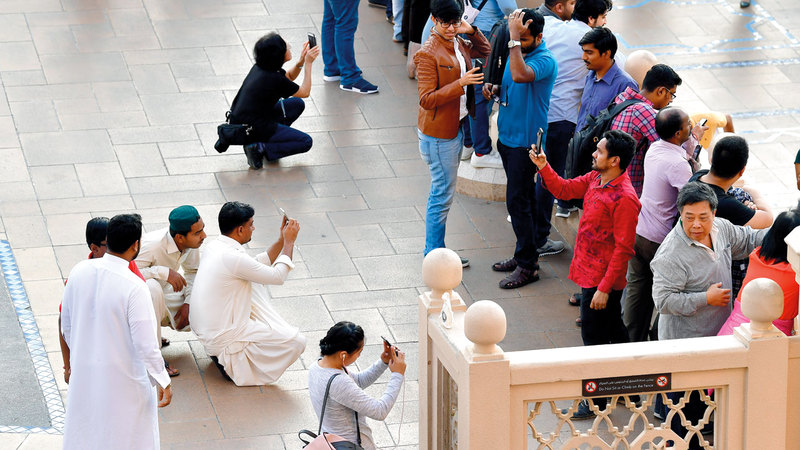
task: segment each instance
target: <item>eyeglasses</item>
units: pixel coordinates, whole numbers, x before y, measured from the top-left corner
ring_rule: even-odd
[[[667,89],[667,93],[668,91],[671,97],[672,98],[670,99],[674,101],[677,97],[677,95],[676,91],[672,91]]]
[[[459,19],[459,20],[451,22],[446,23],[439,21],[440,25],[445,29],[451,27],[457,29],[461,26],[462,20]]]

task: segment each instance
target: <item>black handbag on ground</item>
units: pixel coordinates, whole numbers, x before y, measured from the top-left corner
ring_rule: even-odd
[[[231,124],[230,121],[231,110],[226,113],[226,122],[217,126],[218,135],[218,139],[214,146],[214,147],[220,154],[226,151],[230,145],[246,145],[252,143],[253,126],[246,124]]]
[[[329,379],[326,388],[321,411],[318,431],[316,434],[303,428],[297,435],[304,444],[303,448],[311,450],[323,449],[338,450],[363,450],[361,443],[360,427],[358,421],[358,414],[354,410],[357,435],[357,443],[353,443],[345,440],[339,436],[329,433],[323,433],[321,429],[331,384],[334,378],[341,373],[335,373]]]

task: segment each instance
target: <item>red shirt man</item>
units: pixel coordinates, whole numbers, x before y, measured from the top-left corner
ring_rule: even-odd
[[[584,211],[579,224],[569,278],[582,288],[580,309],[582,323],[581,332],[584,345],[595,345],[628,342],[629,338],[621,316],[621,302],[622,291],[626,284],[626,273],[628,261],[634,254],[634,244],[639,212],[641,205],[626,170],[634,155],[636,142],[630,135],[617,129],[605,132],[593,155],[592,172],[568,181],[558,176],[548,164],[544,153],[537,154],[535,147],[530,151],[530,158],[538,168],[544,185],[556,198],[565,200],[582,198],[584,202]],[[574,419],[590,418],[595,415],[584,400],[573,415]],[[602,410],[607,402],[607,398],[597,398],[592,400]]]

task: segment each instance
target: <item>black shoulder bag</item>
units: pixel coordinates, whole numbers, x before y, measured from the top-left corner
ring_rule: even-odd
[[[218,139],[213,147],[220,153],[226,152],[230,145],[246,145],[252,143],[253,126],[246,124],[231,124],[231,112],[237,102],[239,93],[238,92],[231,105],[231,110],[226,112],[226,122],[217,126],[218,135]]]

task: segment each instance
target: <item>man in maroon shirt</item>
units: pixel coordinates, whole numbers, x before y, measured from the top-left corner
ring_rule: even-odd
[[[626,283],[626,273],[628,261],[634,254],[634,243],[637,223],[641,205],[626,170],[634,155],[635,141],[630,135],[617,129],[605,132],[593,155],[592,172],[573,179],[564,180],[549,166],[545,155],[532,146],[530,158],[538,168],[544,185],[556,198],[564,200],[583,199],[585,208],[577,231],[574,255],[570,267],[569,278],[582,288],[581,304],[582,334],[584,345],[595,345],[628,342],[629,338],[621,316],[621,296]],[[584,401],[572,418],[588,418],[595,415]],[[593,401],[601,409],[605,408],[606,399],[598,398]]]

